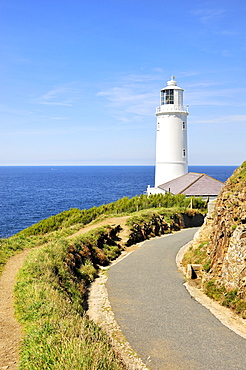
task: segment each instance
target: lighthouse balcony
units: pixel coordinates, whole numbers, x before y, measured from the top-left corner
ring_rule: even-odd
[[[188,114],[188,106],[184,107],[182,105],[170,104],[164,104],[156,108],[156,114],[160,113],[171,112],[175,112],[184,113]]]

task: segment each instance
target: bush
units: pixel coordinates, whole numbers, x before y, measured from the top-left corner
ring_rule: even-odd
[[[231,290],[228,291],[224,286],[220,286],[216,283],[214,279],[213,279],[205,283],[204,291],[209,297],[217,301],[222,305],[232,309],[238,314],[239,314],[244,318],[246,318],[246,301],[240,297],[240,296],[237,289]]]
[[[212,298],[217,301],[219,301],[223,300],[224,296],[226,292],[226,291],[225,287],[221,286],[222,287],[217,286],[217,285],[214,279],[213,279],[209,281],[205,284],[205,290],[204,288],[205,294],[206,294],[211,298]]]
[[[164,194],[157,194],[149,196],[145,195],[136,196],[132,198],[124,197],[115,202],[88,209],[81,210],[74,208],[43,220],[21,231],[16,235],[25,236],[44,234],[77,224],[85,225],[96,219],[101,215],[118,214],[130,214],[141,210],[153,208],[169,208],[176,207],[186,209],[190,204],[191,198],[186,198],[184,194],[173,195],[169,193]],[[193,206],[193,208],[204,209],[206,203],[200,198],[192,198]]]
[[[17,283],[15,288],[17,317],[24,326],[26,335],[22,344],[19,368],[23,370],[41,370],[46,369],[63,370],[78,369],[84,370],[91,369],[98,369],[121,370],[125,369],[120,360],[113,351],[105,334],[95,325],[83,316],[83,302],[88,284],[94,280],[98,270],[97,261],[100,260],[98,253],[108,253],[105,260],[109,261],[111,257],[108,252],[112,250],[112,255],[116,255],[119,248],[110,236],[112,230],[107,227],[98,229],[79,238],[75,241],[62,239],[48,244],[31,253],[19,273]]]

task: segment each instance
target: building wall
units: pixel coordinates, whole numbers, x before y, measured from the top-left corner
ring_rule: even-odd
[[[155,187],[187,173],[188,171],[187,135],[187,114],[177,113],[170,114],[164,113],[157,114],[156,153],[156,162],[155,183]]]

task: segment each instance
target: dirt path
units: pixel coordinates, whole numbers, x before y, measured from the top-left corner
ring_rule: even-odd
[[[123,216],[121,217],[113,217],[94,223],[89,224],[84,227],[77,232],[70,236],[70,238],[75,237],[78,235],[85,233],[92,230],[92,229],[106,225],[114,226],[121,225],[122,229],[122,230],[119,235],[122,244],[126,242],[128,234],[128,227],[125,225],[127,220],[131,217],[129,216]]]
[[[26,250],[17,254],[9,259],[1,276],[0,277],[0,370],[13,370],[17,369],[18,363],[18,352],[22,336],[22,331],[21,326],[16,319],[14,315],[14,297],[13,292],[17,274],[25,260],[30,250]],[[121,225],[123,229],[120,234],[122,244],[126,240],[128,228],[124,226],[129,216],[125,216],[123,217],[116,217],[103,220],[97,223],[90,224],[85,227],[69,237],[69,238],[82,234],[100,226],[107,225]]]
[[[0,370],[6,369],[11,370],[17,369],[18,355],[18,351],[22,334],[21,327],[14,316],[14,308],[13,306],[14,302],[13,291],[16,279],[17,273],[27,256],[30,250],[26,250],[10,258],[6,265],[4,270],[0,278],[0,295],[1,293],[0,302]]]

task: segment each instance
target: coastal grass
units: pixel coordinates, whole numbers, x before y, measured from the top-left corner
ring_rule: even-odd
[[[241,298],[238,289],[229,290],[224,286],[214,279],[210,279],[203,283],[203,290],[206,295],[220,304],[229,308],[233,310],[237,314],[246,320],[246,303],[245,299]],[[198,246],[193,248],[191,246],[183,258],[182,263],[185,267],[189,264],[201,264],[204,271],[208,273],[211,267],[211,261],[207,250],[208,242],[209,241],[205,241]]]
[[[88,286],[96,277],[101,266],[106,266],[120,254],[122,248],[119,244],[120,225],[112,226],[96,227],[96,222],[108,217],[127,215],[131,216],[129,226],[138,223],[141,227],[146,224],[152,231],[157,219],[162,223],[174,223],[173,217],[179,212],[186,212],[190,201],[183,197],[174,197],[167,193],[167,196],[139,197],[131,199],[125,198],[116,202],[117,206],[108,205],[86,210],[70,210],[42,221],[9,238],[0,240],[0,247],[1,269],[10,256],[24,249],[38,247],[31,251],[22,268],[19,272],[15,289],[15,306],[17,318],[21,322],[25,334],[21,349],[19,368],[23,370],[64,369],[125,369],[124,365],[111,346],[109,340],[100,328],[86,318],[84,310]],[[79,230],[89,223],[94,223],[95,228],[89,232],[73,236]],[[198,207],[204,207],[204,201],[197,200]]]
[[[231,177],[227,180],[227,184],[231,185],[231,191],[234,191],[236,188],[237,192],[241,190],[245,192],[246,171],[246,161],[245,161],[240,165],[242,166],[238,167]]]
[[[40,221],[33,225],[6,239],[0,239],[0,275],[8,259],[15,254],[23,250],[43,245],[48,242],[58,240],[63,237],[68,237],[88,224],[92,222],[96,222],[105,218],[114,216],[133,215],[139,212],[154,209],[171,209],[170,214],[174,212],[181,212],[187,209],[192,201],[193,207],[204,213],[206,204],[201,198],[187,198],[183,195],[173,195],[169,194],[158,194],[149,196],[145,195],[136,196],[132,198],[125,197],[114,202],[97,207],[93,207],[87,210],[71,209],[60,213],[56,215]],[[167,216],[168,210],[165,215]]]
[[[211,279],[205,283],[204,290],[205,294],[218,302],[222,305],[232,309],[233,310],[243,318],[246,319],[246,301],[240,297],[239,292],[238,294],[238,289],[233,289],[228,291],[223,285],[219,285],[215,280],[216,279]]]
[[[197,209],[204,210],[206,206],[205,202],[201,198],[186,198],[184,194],[173,195],[169,193],[164,194],[157,194],[149,196],[145,195],[136,196],[132,198],[124,197],[115,202],[88,209],[80,210],[76,208],[65,211],[41,221],[21,231],[17,235],[25,236],[45,234],[59,229],[65,227],[65,228],[80,224],[82,226],[87,224],[95,220],[102,215],[126,215],[143,210],[154,208],[171,208],[175,207],[182,208],[188,208],[191,203],[191,199],[192,199],[193,208]]]
[[[25,244],[25,240],[30,243],[29,248],[39,243],[40,247],[32,251],[19,272],[15,289],[15,304],[17,317],[24,329],[25,334],[21,350],[19,366],[20,370],[63,369],[125,369],[124,365],[111,346],[109,340],[99,327],[88,320],[84,314],[88,286],[96,277],[101,266],[106,266],[121,253],[122,247],[119,243],[119,233],[122,228],[118,225],[113,227],[108,225],[101,227],[95,227],[89,232],[72,237],[71,232],[75,233],[79,225],[64,226],[57,230],[43,235],[37,235],[25,236],[20,233],[10,239],[20,245]],[[185,209],[176,207],[168,209],[163,208],[144,210],[132,213],[132,224],[147,225],[153,226],[153,221],[160,217],[160,221],[164,223],[164,215],[171,224],[176,213]]]
[[[64,227],[52,232],[44,234],[24,236],[26,235],[21,233],[16,234],[9,238],[4,239],[0,239],[0,276],[8,259],[15,254],[20,252],[25,249],[29,249],[43,245],[53,240],[53,241],[58,240],[63,237],[67,237],[73,234],[77,231],[82,227],[79,225],[75,225],[66,228]]]
[[[183,265],[186,266],[189,264],[201,264],[204,271],[209,271],[211,263],[211,261],[207,252],[207,247],[208,243],[209,242],[205,241],[204,242],[199,245],[199,246],[194,248],[192,247],[191,246],[184,256],[182,262]]]
[[[108,369],[117,370],[126,368],[112,347],[108,338],[99,327],[86,318],[84,308],[86,303],[87,291],[89,285],[97,276],[101,266],[106,266],[121,253],[122,247],[119,243],[119,233],[122,228],[118,225],[113,227],[108,225],[101,227],[96,227],[89,232],[75,236],[70,235],[71,230],[66,228],[40,236],[26,237],[44,244],[30,253],[19,273],[15,287],[15,303],[16,315],[23,328],[25,333],[20,355],[19,369],[23,370],[64,369]],[[133,225],[137,222],[141,225],[152,225],[160,211],[161,221],[164,222],[164,213],[169,217],[167,221],[172,221],[172,217],[180,208],[168,209],[161,208],[145,211],[133,212]]]
[[[62,239],[49,243],[31,252],[19,273],[15,290],[16,314],[25,331],[24,339],[21,350],[19,368],[24,370],[63,369],[110,369],[115,370],[126,369],[111,347],[107,337],[100,328],[84,317],[83,305],[86,293],[86,288],[89,282],[93,281],[98,271],[98,263],[107,264],[120,253],[120,248],[114,240],[115,235],[109,227],[96,229],[73,240]]]

